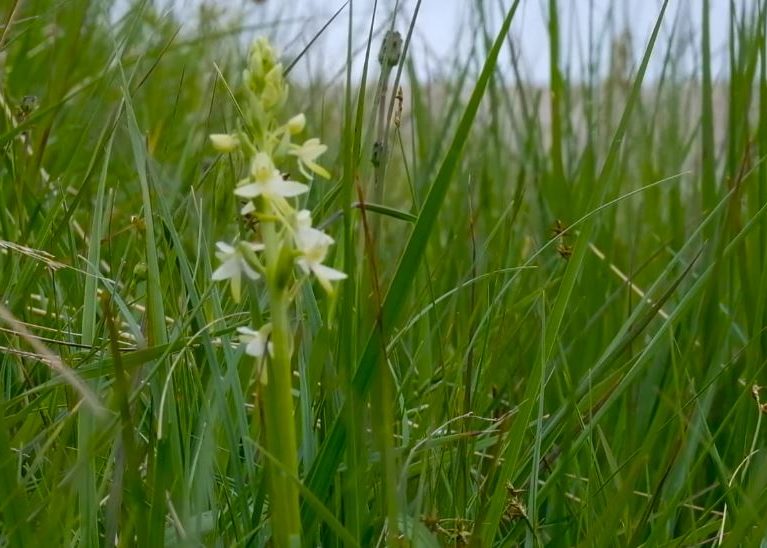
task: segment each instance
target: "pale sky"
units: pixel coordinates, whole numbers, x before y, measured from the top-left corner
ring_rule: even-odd
[[[473,37],[468,35],[476,1],[492,6],[491,17],[495,29],[503,19],[497,5],[509,6],[512,0],[422,0],[410,55],[421,72],[450,71],[440,60],[463,58],[466,46]],[[611,29],[604,26],[609,9],[614,10],[615,32],[630,27],[635,39],[634,49],[640,54],[650,33],[661,2],[657,0],[560,0],[560,26],[563,30],[561,59],[583,59],[589,33],[589,5],[594,5],[594,36],[609,46]],[[289,57],[297,54],[342,4],[345,0],[266,0],[260,4],[253,0],[216,0],[216,6],[229,5],[232,13],[239,11],[245,15],[239,20],[255,24],[282,21],[279,25],[270,25],[275,30],[272,39]],[[537,83],[546,83],[548,78],[547,0],[522,0],[519,11],[512,25],[512,35],[519,47],[526,78]],[[310,51],[310,55],[297,66],[297,74],[315,73],[320,70],[330,75],[340,73],[345,65],[348,13],[347,7],[324,33]],[[700,37],[700,0],[671,0],[654,58],[660,62],[671,31],[677,21],[677,47],[684,48],[685,38],[693,43],[692,51],[698,52]],[[711,0],[712,42],[714,50],[715,71],[722,71],[726,57],[725,45],[728,29],[728,2],[724,0]],[[354,0],[355,46],[362,46],[366,38],[374,0]],[[417,0],[399,0],[402,13],[394,26],[405,35]],[[386,24],[396,0],[379,0],[378,29]],[[190,7],[204,0],[173,0],[176,7]],[[687,56],[685,66],[689,69],[695,62],[692,56]],[[360,71],[362,61],[357,61],[354,72]],[[500,62],[501,68],[508,65],[508,57]],[[377,54],[379,38],[372,53]]]

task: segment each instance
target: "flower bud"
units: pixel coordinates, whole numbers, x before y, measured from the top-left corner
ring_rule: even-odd
[[[211,134],[209,137],[212,145],[215,150],[222,153],[229,153],[235,151],[239,146],[239,140],[236,136],[227,134]]]
[[[291,118],[287,123],[287,129],[291,135],[295,135],[302,132],[305,126],[306,122],[305,114],[301,113]]]
[[[278,55],[266,38],[260,38],[253,43],[250,50],[248,67],[243,74],[246,85],[262,103],[265,110],[273,109],[282,105],[287,96],[287,86],[284,81],[282,65],[278,61]]]
[[[135,265],[133,271],[133,275],[135,279],[141,281],[146,280],[148,271],[148,266],[144,262],[140,262]]]
[[[263,152],[259,152],[253,159],[251,166],[251,175],[254,180],[263,182],[271,178],[275,169],[274,165],[269,155]]]
[[[282,105],[287,98],[288,92],[288,87],[283,76],[283,69],[281,64],[277,64],[265,75],[262,88],[260,91],[260,96],[263,106],[267,110],[276,109]]]
[[[277,63],[277,56],[276,52],[266,37],[260,37],[252,43],[249,54],[249,62],[248,69],[253,77],[259,78],[263,78],[265,74],[271,70]]]
[[[389,30],[384,37],[378,60],[382,67],[386,68],[393,67],[399,64],[402,51],[402,39],[401,34],[397,31]]]

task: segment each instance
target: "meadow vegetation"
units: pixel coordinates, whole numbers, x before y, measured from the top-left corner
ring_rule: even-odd
[[[731,0],[728,43],[711,44],[710,0],[657,2],[657,19],[650,33],[638,35],[611,14],[593,11],[589,34],[570,44],[559,0],[544,1],[552,68],[546,86],[530,83],[514,28],[524,0],[476,1],[469,20],[473,47],[455,51],[437,78],[418,70],[411,38],[421,1],[380,5],[362,38],[349,15],[361,2],[346,2],[326,30],[319,20],[297,47],[270,24],[243,26],[235,13],[211,8],[179,15],[150,0],[127,1],[121,10],[101,0],[5,0],[0,15],[0,546],[200,546],[312,545],[317,546],[764,546],[767,542],[767,389],[767,163],[767,0]],[[307,185],[307,192],[289,198],[291,208],[311,210],[311,220],[336,242],[324,240],[322,261],[347,277],[326,285],[297,240],[268,240],[276,218],[256,200],[257,215],[243,216],[235,185],[251,170],[251,159],[210,134],[253,134],[259,122],[243,79],[252,40],[263,35],[277,48],[290,92],[279,105],[279,124],[302,112],[301,130],[329,147],[318,160],[330,178],[298,179],[304,167],[286,156],[279,168]],[[232,251],[215,243],[258,238],[273,246],[259,284],[245,279],[239,295],[213,275]],[[320,32],[347,32],[347,70],[303,79],[296,69],[312,55],[312,39]],[[293,245],[297,267],[285,267],[279,284],[267,273]],[[389,30],[400,32],[401,55],[378,54]],[[256,350],[249,345],[265,323],[277,324],[279,342],[266,330]],[[718,70],[719,46],[728,61]]]

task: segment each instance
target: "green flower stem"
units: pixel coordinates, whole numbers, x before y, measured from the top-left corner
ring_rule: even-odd
[[[301,527],[300,523],[299,490],[293,478],[298,477],[297,443],[292,394],[291,333],[288,315],[290,301],[287,290],[279,280],[283,277],[278,273],[281,242],[273,223],[263,223],[263,234],[267,264],[267,281],[269,294],[272,330],[271,335],[272,353],[268,368],[268,383],[263,392],[266,447],[280,465],[268,464],[271,493],[271,512],[273,533],[276,546],[300,545]]]

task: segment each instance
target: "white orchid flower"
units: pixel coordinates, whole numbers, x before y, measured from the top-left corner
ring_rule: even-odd
[[[220,281],[229,279],[233,299],[239,303],[240,299],[242,280],[243,275],[252,280],[256,280],[260,277],[258,273],[247,261],[243,255],[239,245],[247,245],[253,252],[263,250],[263,244],[246,242],[234,247],[224,242],[216,242],[217,249],[216,256],[222,264],[212,273],[212,280],[216,281]]]
[[[271,332],[271,324],[267,323],[258,330],[254,330],[248,327],[238,327],[239,339],[241,343],[245,344],[245,353],[250,356],[258,358],[263,358],[267,351],[271,355],[273,351],[273,346],[269,339]]]
[[[333,238],[321,231],[311,226],[311,213],[307,210],[300,210],[296,216],[296,230],[294,238],[296,246],[300,254],[297,263],[304,272],[313,274],[328,293],[332,293],[333,289],[330,282],[344,279],[348,276],[342,272],[322,264],[326,257],[329,248],[334,242]]]
[[[292,197],[308,192],[308,187],[298,182],[284,179],[279,170],[277,170],[268,154],[259,151],[254,158],[251,165],[251,176],[236,187],[234,192],[237,196],[250,199],[262,196],[269,198],[278,197]]]
[[[306,179],[311,179],[314,177],[308,172],[310,171],[326,179],[330,179],[330,173],[314,161],[327,150],[327,146],[321,143],[319,139],[315,138],[310,138],[301,145],[290,144],[289,154],[296,156],[298,161],[299,169]]]

